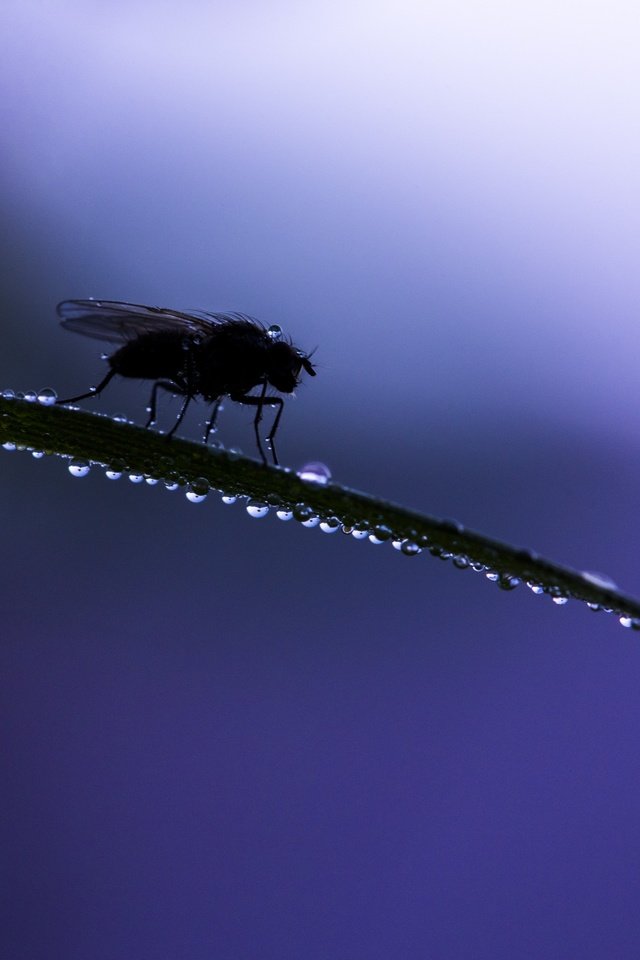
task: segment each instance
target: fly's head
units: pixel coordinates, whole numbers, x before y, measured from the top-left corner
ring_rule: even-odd
[[[300,374],[302,370],[311,376],[315,376],[316,372],[310,360],[309,356],[287,342],[279,341],[270,345],[267,356],[266,375],[269,382],[277,391],[284,393],[292,393],[300,381]]]

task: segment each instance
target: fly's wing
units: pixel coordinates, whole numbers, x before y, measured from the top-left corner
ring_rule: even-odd
[[[90,300],[66,300],[57,305],[57,313],[63,327],[91,338],[115,343],[131,340],[141,335],[160,332],[177,332],[189,336],[211,336],[221,324],[243,322],[259,325],[251,318],[238,314],[222,314],[199,312],[180,312],[169,309],[122,302]]]

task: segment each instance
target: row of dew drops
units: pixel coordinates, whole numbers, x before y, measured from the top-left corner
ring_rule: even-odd
[[[221,494],[221,501],[228,506],[243,501],[248,515],[255,519],[262,519],[274,510],[277,518],[282,521],[295,520],[305,528],[317,528],[328,534],[340,531],[346,535],[378,545],[390,542],[393,548],[405,556],[414,557],[426,550],[441,561],[451,561],[455,569],[483,573],[487,579],[505,591],[512,591],[522,583],[518,577],[496,571],[484,563],[445,549],[428,536],[415,534],[411,537],[396,536],[388,526],[378,523],[342,520],[335,516],[321,516],[305,503],[283,504],[278,496],[257,501],[241,491],[233,492],[213,489],[206,478],[199,478],[187,483],[169,469],[164,480],[145,474],[127,473],[129,481],[135,484],[145,483],[151,487],[161,483],[170,492],[186,486],[185,495],[188,501],[195,504],[204,503],[212,489]],[[331,482],[331,472],[325,464],[318,462],[305,464],[297,473],[298,478],[309,484],[325,486]],[[49,387],[37,392],[16,393],[7,389],[1,394],[5,399],[18,398],[52,407],[57,401],[56,392]],[[562,607],[571,597],[556,586],[549,586],[534,580],[525,580],[525,584],[533,594],[550,596],[554,604]],[[607,575],[585,572],[581,575],[588,584],[607,589],[617,589],[616,585]],[[87,477],[91,469],[91,463],[85,460],[69,458],[68,471],[75,478]],[[111,480],[118,480],[127,472],[125,463],[114,463],[104,469],[105,476]],[[28,450],[36,460],[45,456],[44,452],[7,442],[2,445],[5,450]],[[626,628],[640,631],[640,619],[621,615],[618,622]],[[608,613],[621,612],[596,603],[586,603],[590,610]],[[443,523],[450,531],[463,533],[463,527],[455,521],[447,521]],[[242,455],[238,448],[230,448],[225,452],[232,460]],[[128,422],[126,417],[118,416],[111,418],[118,422]],[[213,442],[220,450],[223,444]],[[167,466],[172,463],[167,457]]]

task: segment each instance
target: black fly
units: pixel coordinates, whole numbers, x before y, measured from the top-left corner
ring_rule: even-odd
[[[255,407],[254,430],[260,458],[267,463],[258,430],[265,405],[278,408],[267,439],[274,463],[278,464],[274,441],[284,407],[284,399],[266,393],[270,386],[280,393],[291,394],[299,383],[301,370],[315,377],[310,357],[284,338],[279,326],[266,328],[257,320],[241,314],[189,313],[122,302],[90,300],[68,300],[58,304],[57,311],[63,327],[95,339],[122,344],[108,359],[110,370],[100,383],[85,393],[57,402],[63,404],[99,395],[115,375],[155,381],[149,401],[147,427],[156,422],[157,397],[159,389],[184,397],[178,417],[167,436],[172,436],[183,419],[190,402],[200,396],[213,407],[203,436],[206,443],[213,429],[221,400],[225,396],[236,402]],[[256,396],[249,393],[256,387],[260,388]]]

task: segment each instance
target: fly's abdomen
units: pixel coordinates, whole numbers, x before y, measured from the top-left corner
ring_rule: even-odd
[[[183,334],[172,332],[158,332],[147,335],[142,335],[127,343],[109,358],[110,365],[115,372],[124,377],[159,380],[164,379],[179,383],[188,380],[190,344]]]

